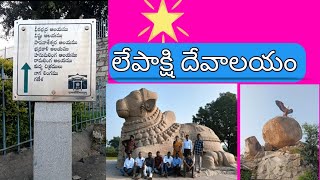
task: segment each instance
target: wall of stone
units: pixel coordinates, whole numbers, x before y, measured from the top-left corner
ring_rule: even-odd
[[[96,103],[103,104],[101,105],[105,104],[105,99],[106,101],[105,94],[107,77],[108,65],[108,41],[107,37],[103,38],[99,38],[97,39],[96,56],[96,65],[97,69],[96,69],[97,93],[97,98]]]
[[[96,74],[97,78],[97,82],[102,82],[100,81],[106,82],[107,78],[108,53],[108,39],[106,38],[98,38],[97,41],[97,50],[96,54],[97,68]]]

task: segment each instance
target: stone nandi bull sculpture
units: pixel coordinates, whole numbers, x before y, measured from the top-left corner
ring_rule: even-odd
[[[203,157],[202,164],[202,168],[212,169],[218,166],[227,166],[236,167],[236,162],[234,156],[222,149],[221,142],[217,136],[210,128],[200,125],[190,123],[186,124],[180,124],[176,123],[175,113],[171,111],[161,112],[156,105],[157,99],[158,98],[157,94],[146,89],[143,88],[139,90],[133,91],[123,99],[118,100],[116,104],[116,109],[118,116],[125,119],[121,133],[121,141],[130,138],[130,135],[134,135],[137,146],[133,153],[133,157],[137,157],[137,153],[141,151],[143,156],[146,157],[147,153],[151,152],[155,155],[156,151],[160,151],[163,156],[169,151],[173,150],[172,146],[175,136],[185,137],[185,134],[189,134],[189,138],[194,142],[198,133],[200,133],[201,137],[204,142],[204,151],[206,152]],[[122,167],[124,159],[123,160],[124,153],[122,144],[120,143],[119,148],[120,150],[118,158],[118,167]]]

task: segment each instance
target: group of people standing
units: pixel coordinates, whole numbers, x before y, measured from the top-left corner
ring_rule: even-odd
[[[130,136],[129,140],[122,141],[122,143],[125,148],[125,153],[128,155],[124,162],[123,168],[120,169],[123,176],[131,176],[135,179],[142,177],[152,179],[154,173],[167,177],[167,176],[172,175],[179,176],[186,176],[187,173],[191,172],[191,176],[194,177],[194,170],[200,174],[201,168],[204,145],[203,141],[200,138],[200,134],[197,134],[197,139],[194,143],[189,139],[189,135],[187,134],[184,141],[180,141],[178,136],[175,137],[175,141],[173,143],[173,155],[169,150],[164,157],[161,156],[160,151],[156,151],[156,155],[153,159],[152,152],[148,152],[148,157],[144,158],[141,152],[139,152],[138,157],[135,159],[132,158],[132,151],[137,148],[134,140],[134,136]],[[181,170],[183,166],[183,175],[182,175]],[[194,155],[194,161],[192,155]]]

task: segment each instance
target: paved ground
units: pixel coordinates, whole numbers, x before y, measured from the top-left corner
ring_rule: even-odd
[[[211,179],[220,180],[236,180],[237,178],[235,172],[229,172],[217,170],[218,171],[209,171],[201,172],[200,175],[198,173],[197,176],[195,179],[200,180],[213,180]],[[125,177],[121,176],[120,172],[116,167],[116,161],[114,160],[107,160],[106,163],[107,172],[106,173],[106,179],[109,180],[120,180],[131,179],[133,178]],[[169,178],[160,177],[157,175],[156,175],[152,178],[155,179],[163,179],[174,180],[172,179],[179,180],[183,180],[192,179],[194,178],[188,178],[180,177],[174,178],[176,177],[167,177]]]

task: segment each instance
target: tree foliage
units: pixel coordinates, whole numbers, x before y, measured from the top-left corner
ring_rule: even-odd
[[[110,147],[106,147],[106,157],[117,157],[118,155],[118,151],[112,146],[108,146]]]
[[[111,139],[108,143],[108,145],[113,146],[111,147],[115,147],[114,148],[117,152],[119,148],[120,138],[118,135],[117,137],[113,137],[113,139]]]
[[[319,143],[318,134],[318,126],[316,125],[311,125],[306,123],[302,125],[305,137],[305,143],[302,151],[301,152],[303,159],[307,164],[311,166],[311,169],[304,175],[307,177],[313,177],[316,179],[318,179],[318,162],[319,164],[318,157],[318,141]]]
[[[202,125],[204,125],[212,129],[220,139],[222,141],[227,141],[227,147],[228,151],[235,155],[237,154],[237,145],[236,147],[237,139],[236,137],[237,133],[237,104],[236,95],[227,91],[226,93],[220,93],[220,95],[217,99],[212,101],[211,103],[207,103],[204,107],[200,107],[197,114],[193,118],[193,122]]]
[[[2,23],[3,27],[6,32],[6,36],[11,35],[14,21],[18,19],[58,19],[62,18],[69,19],[79,19],[80,17],[85,18],[93,18],[98,19],[102,18],[106,20],[108,11],[108,1],[0,1],[0,17],[2,16],[4,19]]]

